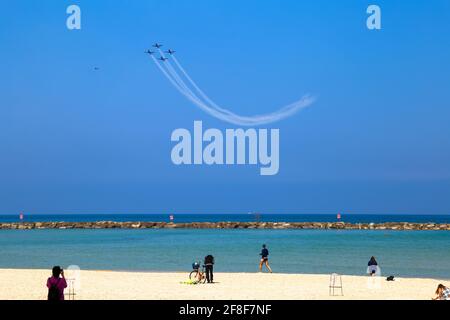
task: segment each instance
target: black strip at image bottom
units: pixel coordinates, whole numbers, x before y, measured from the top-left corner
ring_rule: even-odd
[[[103,317],[110,314],[123,319],[130,320],[139,317],[143,319],[274,319],[298,319],[315,317],[322,318],[334,318],[377,319],[389,315],[400,313],[402,317],[413,316],[423,313],[429,317],[435,315],[441,317],[449,312],[450,303],[446,301],[394,301],[390,300],[384,301],[373,301],[369,300],[359,301],[342,300],[338,301],[324,301],[316,300],[312,301],[280,300],[228,300],[224,301],[218,300],[211,301],[205,300],[201,301],[193,300],[151,300],[147,301],[64,301],[60,302],[36,301],[0,301],[0,307],[3,312],[10,311],[16,313],[35,315],[39,313],[46,314],[50,313],[77,317],[94,316],[98,315]]]

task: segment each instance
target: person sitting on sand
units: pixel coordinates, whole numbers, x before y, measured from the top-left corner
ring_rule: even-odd
[[[378,270],[378,264],[374,256],[373,255],[368,263],[368,271],[367,271],[370,276],[375,276]]]
[[[436,295],[436,297],[432,299],[434,300],[450,300],[450,288],[447,287],[442,284],[439,284],[435,293]]]
[[[48,295],[48,300],[64,300],[64,290],[67,286],[67,283],[64,276],[64,272],[62,268],[58,266],[54,266],[52,270],[52,277],[49,277],[47,281]]]
[[[268,249],[267,249],[265,244],[263,244],[261,254],[260,252],[261,258],[259,266],[259,270],[261,273],[263,264],[266,266],[270,273],[272,273],[272,270],[269,265],[268,261],[268,257],[269,253]]]

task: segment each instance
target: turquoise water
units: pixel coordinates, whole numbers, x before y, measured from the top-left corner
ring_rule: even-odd
[[[294,273],[338,273],[360,275],[365,273],[367,262],[372,255],[376,256],[382,268],[383,275],[392,275],[407,277],[432,277],[450,279],[450,231],[370,231],[348,230],[232,230],[153,229],[145,230],[0,230],[0,268],[49,268],[54,265],[66,266],[75,264],[85,269],[157,271],[190,271],[191,263],[210,253],[216,257],[216,270],[226,272],[253,272],[257,270],[260,248],[263,243],[267,244],[270,251],[270,262],[275,272]]]

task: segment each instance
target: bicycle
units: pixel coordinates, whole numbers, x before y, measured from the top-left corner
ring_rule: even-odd
[[[194,282],[199,283],[203,284],[207,282],[206,281],[205,265],[202,265],[202,267],[200,270],[200,266],[198,263],[194,263],[193,266],[193,271],[190,272],[189,277],[189,279],[192,281],[196,281]]]

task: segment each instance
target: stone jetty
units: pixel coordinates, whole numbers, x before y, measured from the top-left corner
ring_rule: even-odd
[[[203,222],[181,223],[151,222],[127,222],[99,221],[97,222],[34,222],[12,223],[0,223],[0,229],[20,229],[24,230],[41,229],[311,229],[316,229],[320,230],[329,229],[360,230],[442,230],[450,231],[450,224],[426,223],[393,222],[385,223],[356,223],[334,222]]]

